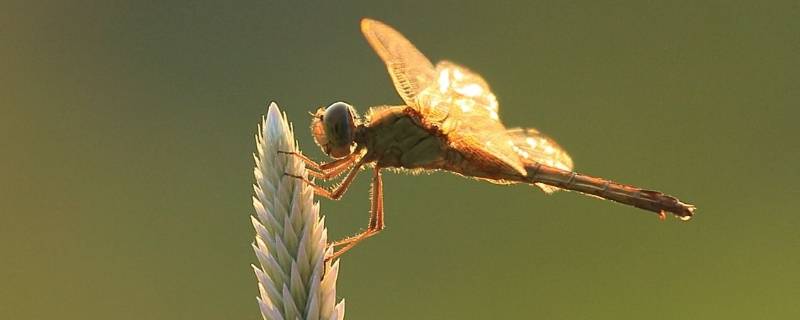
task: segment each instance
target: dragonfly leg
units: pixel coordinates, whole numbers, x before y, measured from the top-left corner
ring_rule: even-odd
[[[350,171],[341,184],[332,190],[329,190],[324,187],[317,185],[311,181],[304,177],[288,173],[284,173],[284,175],[299,179],[303,181],[315,190],[315,194],[333,200],[337,200],[341,198],[341,197],[353,181],[358,173],[360,168],[365,163],[363,159],[361,159],[352,167]]]
[[[334,260],[352,248],[361,241],[378,233],[385,228],[384,219],[383,190],[380,169],[376,167],[374,171],[372,186],[372,199],[370,216],[368,229],[358,234],[333,243],[331,247],[342,246],[342,248],[335,252],[330,256],[325,259],[328,260]]]
[[[298,152],[277,151],[278,153],[291,155],[299,157],[308,166],[309,174],[316,178],[324,180],[328,180],[339,175],[357,160],[356,153],[351,154],[346,157],[329,162],[320,164],[312,160],[306,156]]]
[[[353,155],[346,158],[336,160],[322,165],[323,169],[320,176],[316,176],[323,180],[329,180],[339,176],[354,164],[358,160],[356,156]]]
[[[356,157],[351,159],[346,159],[349,161],[339,161],[336,165],[338,166],[331,167],[327,170],[323,171],[317,171],[307,168],[309,175],[318,179],[325,180],[330,180],[340,175],[350,167],[356,161]]]
[[[292,155],[297,157],[304,161],[306,165],[312,169],[320,171],[322,170],[320,164],[304,155],[302,153],[291,151],[284,151],[278,150],[277,153],[279,154],[283,154]]]

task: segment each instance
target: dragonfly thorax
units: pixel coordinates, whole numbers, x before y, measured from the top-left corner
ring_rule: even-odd
[[[349,104],[342,102],[336,102],[325,108],[319,108],[315,114],[312,121],[311,130],[316,142],[326,154],[334,158],[341,158],[351,154],[354,150],[355,144],[356,129],[359,121],[354,108]]]

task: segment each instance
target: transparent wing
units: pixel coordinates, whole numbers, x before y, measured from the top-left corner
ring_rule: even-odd
[[[447,61],[439,62],[435,69],[431,63],[412,43],[396,30],[378,21],[364,18],[361,23],[362,32],[369,43],[386,65],[397,91],[407,105],[419,111],[427,126],[436,126],[446,133],[454,147],[500,166],[510,167],[525,176],[526,172],[519,157],[512,148],[512,144],[505,128],[499,120],[497,100],[482,77],[466,68]]]
[[[506,131],[512,142],[514,151],[521,157],[525,159],[561,169],[571,171],[573,168],[573,161],[566,151],[556,143],[553,139],[533,128],[514,128]]]
[[[401,34],[392,28],[378,21],[364,18],[361,22],[361,30],[367,41],[385,64],[396,89],[399,94],[408,106],[415,107],[418,93],[435,81],[435,72],[432,64],[412,43]]]
[[[525,129],[521,128],[515,128],[506,131],[512,142],[512,148],[516,154],[526,162],[535,162],[565,170],[571,171],[573,168],[573,161],[566,151],[551,138],[532,128]],[[558,188],[542,184],[537,184],[538,187],[549,193],[556,191]]]
[[[479,75],[464,67],[448,61],[443,61],[438,63],[436,67],[437,81],[420,92],[417,98],[417,105],[429,126],[436,126],[446,134],[454,147],[463,151],[478,152],[488,160],[509,167],[522,174],[527,174],[518,155],[514,150],[512,141],[498,115],[498,102],[485,80]]]

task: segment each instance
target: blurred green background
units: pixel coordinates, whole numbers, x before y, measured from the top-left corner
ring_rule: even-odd
[[[250,226],[253,136],[268,101],[276,100],[295,125],[300,146],[315,159],[325,159],[308,133],[309,111],[337,100],[347,100],[363,113],[371,105],[400,103],[382,64],[360,35],[359,18],[374,17],[398,28],[434,61],[446,58],[468,66],[488,79],[500,101],[501,116],[509,127],[533,126],[553,136],[572,154],[578,171],[665,191],[699,206],[697,218],[686,224],[672,218],[660,223],[653,214],[565,192],[548,196],[530,186],[499,186],[444,174],[413,176],[385,173],[387,230],[343,256],[338,295],[347,299],[347,319],[787,319],[800,317],[800,219],[797,207],[800,154],[798,120],[800,101],[800,7],[796,1],[693,1],[535,2],[504,5],[483,1],[404,2],[394,5],[369,1],[338,3],[174,1],[17,1],[0,6],[0,319],[258,319]],[[367,224],[369,180],[365,174],[339,203],[321,199],[332,239],[350,235]]]

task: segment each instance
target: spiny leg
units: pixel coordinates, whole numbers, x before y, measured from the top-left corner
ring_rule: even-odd
[[[361,241],[378,233],[384,229],[384,214],[383,195],[382,180],[380,170],[377,166],[374,170],[372,186],[372,199],[369,223],[367,230],[354,236],[349,237],[339,241],[334,242],[331,246],[334,247],[341,245],[345,246],[335,252],[325,260],[334,260],[352,248]]]
[[[373,175],[373,180],[371,194],[371,208],[368,227],[368,230],[372,229],[376,229],[379,231],[384,228],[384,217],[383,213],[384,211],[383,198],[382,177],[379,168],[375,168]],[[350,243],[366,232],[366,231],[359,234],[334,242],[331,246],[338,246]]]
[[[321,186],[315,184],[306,178],[304,177],[287,173],[284,173],[285,175],[302,180],[312,188],[313,188],[316,194],[323,197],[333,200],[337,200],[341,198],[341,197],[353,181],[360,169],[365,163],[364,159],[362,157],[352,168],[340,185],[336,186],[333,191],[327,189]]]
[[[320,172],[315,171],[310,169],[307,169],[310,175],[318,179],[325,180],[330,180],[337,177],[350,168],[357,159],[356,157],[349,157],[348,161],[341,161],[334,166]],[[334,163],[330,162],[328,163],[322,165]],[[339,159],[338,161],[343,159]]]
[[[343,158],[320,164],[298,152],[278,151],[278,153],[296,156],[303,160],[306,165],[310,175],[316,178],[324,180],[330,180],[330,179],[338,176],[357,160],[357,154],[353,153]]]
[[[296,156],[305,162],[307,167],[311,167],[311,169],[318,170],[322,170],[320,164],[304,155],[302,153],[291,151],[284,151],[278,150],[277,153],[280,154],[284,154]]]

